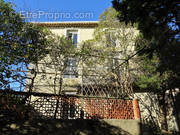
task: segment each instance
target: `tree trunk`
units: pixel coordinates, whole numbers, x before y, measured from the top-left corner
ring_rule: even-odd
[[[158,94],[159,105],[161,117],[160,119],[161,123],[161,129],[167,131],[168,131],[167,116],[167,112],[165,100],[165,91],[162,93]]]
[[[176,102],[172,91],[174,90],[172,89],[171,88],[170,92],[173,104],[173,108],[175,113],[175,117],[178,128],[177,130],[179,131],[180,127],[180,123],[179,116],[178,117],[179,113],[179,110],[177,108]]]
[[[58,111],[59,103],[59,96],[58,98],[57,96],[56,102],[56,106],[54,115],[54,119],[56,119]],[[62,88],[62,78],[60,78],[59,83],[59,94],[57,95],[61,96],[60,95]]]

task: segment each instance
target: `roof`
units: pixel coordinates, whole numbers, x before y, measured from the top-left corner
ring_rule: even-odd
[[[80,27],[83,28],[81,27],[88,28],[93,28],[98,26],[98,21],[85,21],[77,22],[79,21],[76,21],[72,22],[35,22],[33,23],[37,24],[41,26],[50,27]]]

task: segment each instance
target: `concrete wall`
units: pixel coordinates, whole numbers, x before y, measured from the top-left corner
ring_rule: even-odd
[[[160,108],[159,108],[157,95],[152,92],[142,92],[140,93],[135,93],[135,98],[137,98],[139,102],[141,117],[141,122],[143,127],[144,132],[151,132],[148,130],[152,130],[153,129],[144,128],[149,126],[149,127],[159,129],[161,128],[161,117]],[[167,108],[167,118],[168,130],[171,131],[178,131],[178,129],[174,113],[173,113],[174,111],[171,99],[170,97],[166,96]],[[168,93],[167,94],[168,96]]]
[[[141,134],[140,127],[140,120],[125,120],[109,119],[105,119],[100,121],[104,121],[110,125],[117,127],[122,130],[122,133],[120,134],[133,135],[139,135]]]

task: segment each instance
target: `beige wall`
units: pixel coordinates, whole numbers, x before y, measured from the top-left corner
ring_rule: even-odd
[[[60,87],[59,84],[59,79],[61,75],[58,73],[56,81],[54,81],[55,75],[55,71],[53,68],[49,68],[42,64],[39,64],[38,67],[38,72],[42,72],[45,71],[46,73],[50,73],[52,74],[39,73],[37,74],[35,79],[34,82],[34,86],[33,91],[38,92],[51,93],[58,94],[59,92]],[[51,31],[55,34],[61,36],[66,36],[68,30],[76,30],[78,33],[78,48],[82,42],[93,38],[93,35],[95,28],[84,28],[78,27],[80,28],[67,27],[69,28],[62,27],[58,27],[52,28],[54,27],[49,27],[50,31]],[[80,76],[77,77],[79,78],[63,78],[63,85],[62,90],[64,90],[72,92],[76,92],[78,90],[74,87],[70,87],[72,86],[76,86],[82,82],[82,77]],[[34,74],[33,76],[31,73],[28,73],[29,78],[33,78]],[[31,83],[31,80],[26,79],[28,80],[26,80],[27,84],[32,84]],[[29,68],[31,69],[35,67],[31,64]],[[78,66],[78,73],[81,74],[82,74]],[[28,90],[28,85],[27,85],[26,90]],[[48,59],[47,57],[46,61]],[[54,86],[55,85],[57,86]],[[68,85],[70,86],[67,86]]]
[[[55,74],[38,74],[36,77],[35,82],[34,89],[36,92],[40,92],[55,93],[57,94],[59,90],[59,80],[57,79],[56,81],[56,83],[54,83]],[[76,30],[78,33],[78,47],[80,47],[81,43],[84,41],[88,40],[93,39],[93,35],[95,28],[94,26],[94,28],[90,27],[92,28],[70,27],[49,27],[50,31],[51,31],[55,34],[61,36],[66,36],[68,30]],[[63,78],[63,84],[74,86],[82,83],[82,77],[80,76],[77,77],[79,78],[67,78],[69,79]],[[54,72],[54,69],[52,68],[48,68],[41,65],[39,65],[39,69],[38,70],[42,72],[42,69],[45,68],[45,71],[50,73]],[[76,91],[76,89],[72,87],[68,87],[64,86],[63,88],[68,90],[69,91]],[[78,71],[80,75],[82,74],[81,69],[81,67],[78,67]],[[133,38],[137,33],[136,29],[133,33],[132,31]],[[106,70],[100,70],[97,72],[101,72],[105,73]],[[59,78],[60,78],[60,75],[57,75],[57,78]],[[119,48],[117,45],[117,50],[119,50]],[[56,86],[57,87],[52,86],[55,84]],[[130,51],[132,49],[131,47]]]
[[[78,32],[78,42],[81,43],[84,41],[88,40],[93,38],[94,29],[96,28],[76,28],[70,27],[72,28],[48,28],[55,34],[61,36],[66,36],[67,29],[68,30],[77,30]]]

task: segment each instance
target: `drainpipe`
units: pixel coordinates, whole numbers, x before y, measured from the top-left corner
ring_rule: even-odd
[[[141,118],[140,114],[140,110],[139,106],[138,99],[134,99],[133,102],[134,115],[134,119],[139,120],[140,120],[140,116]]]
[[[133,106],[134,116],[134,120],[138,121],[137,122],[137,126],[139,131],[138,130],[139,134],[140,135],[142,132],[140,120],[141,117],[140,112],[139,104],[138,99],[134,99],[133,102]]]

